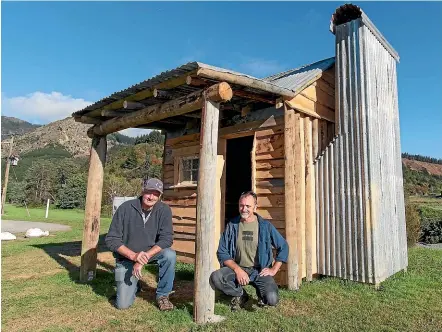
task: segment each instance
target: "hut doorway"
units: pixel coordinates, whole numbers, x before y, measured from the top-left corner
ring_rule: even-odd
[[[225,224],[232,218],[238,215],[238,200],[241,193],[252,189],[252,165],[251,154],[253,147],[254,135],[231,139],[227,139],[226,154],[226,171],[225,204]]]

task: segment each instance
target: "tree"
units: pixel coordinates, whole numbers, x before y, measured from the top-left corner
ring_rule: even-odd
[[[141,186],[141,179],[134,179],[129,181],[123,177],[112,173],[110,174],[105,174],[104,182],[103,187],[103,205],[112,205],[114,197],[121,196],[121,197],[128,196],[135,196],[139,194]]]
[[[134,150],[132,149],[129,154],[129,155],[124,162],[121,167],[127,169],[133,169],[137,167],[138,159],[136,154]]]
[[[27,171],[25,175],[25,192],[27,196],[27,201],[32,205],[37,205],[44,204],[48,198],[49,199],[55,200],[55,184],[57,180],[57,174],[56,169],[51,161],[45,160],[40,160],[33,163],[32,165]]]
[[[135,146],[136,144],[147,143],[152,143],[161,145],[164,144],[164,137],[165,136],[161,135],[161,132],[156,130],[154,130],[149,133],[150,134],[138,136],[135,140]]]
[[[8,189],[8,198],[10,202],[11,203],[16,204],[22,206],[26,201],[27,203],[26,186],[26,182],[24,181],[18,181],[20,182],[13,181],[15,182],[11,182],[11,184],[9,188]]]
[[[75,174],[69,178],[64,186],[60,188],[57,195],[56,206],[57,208],[66,209],[80,208],[84,208],[86,195],[87,179],[86,174]]]

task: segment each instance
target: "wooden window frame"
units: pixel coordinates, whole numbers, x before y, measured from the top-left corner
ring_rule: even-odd
[[[193,160],[197,159],[198,161],[198,155],[192,154],[194,155],[190,155],[178,157],[178,179],[176,179],[175,184],[178,186],[197,186],[197,179],[192,181],[187,181],[183,179],[184,177],[183,173],[184,169],[183,161],[186,160]],[[198,165],[198,169],[199,171],[199,167]],[[193,169],[191,169],[192,173]]]

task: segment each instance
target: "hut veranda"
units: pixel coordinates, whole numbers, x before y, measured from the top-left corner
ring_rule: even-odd
[[[219,266],[215,256],[218,240],[227,220],[236,215],[239,195],[250,188],[258,194],[258,214],[272,222],[288,241],[290,248],[289,259],[276,277],[279,284],[297,290],[303,281],[309,281],[317,275],[333,276],[377,285],[393,274],[408,267],[398,109],[396,62],[400,61],[398,54],[359,7],[345,4],[333,13],[330,29],[335,36],[335,57],[323,60],[262,79],[197,62],[192,62],[166,72],[107,97],[73,114],[76,121],[93,124],[87,133],[92,139],[81,260],[81,280],[88,281],[95,277],[104,165],[106,157],[106,135],[127,128],[160,129],[165,136],[163,163],[164,201],[173,208],[174,247],[181,261],[195,264],[195,292],[194,319],[200,323],[210,321],[214,310],[214,293],[209,284],[210,273]]]

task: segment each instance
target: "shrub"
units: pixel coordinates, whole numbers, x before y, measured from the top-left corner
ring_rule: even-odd
[[[440,209],[429,206],[422,206],[420,209],[421,224],[421,228],[420,241],[427,243],[442,243],[442,210]]]
[[[409,247],[414,246],[419,239],[420,235],[420,230],[421,222],[419,214],[416,205],[409,202],[406,202],[405,210],[406,218],[407,243]]]

